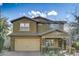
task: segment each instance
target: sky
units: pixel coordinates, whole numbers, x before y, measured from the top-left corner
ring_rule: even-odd
[[[23,16],[26,16],[31,18],[39,16],[47,18],[51,20],[56,20],[60,21],[64,20],[69,22],[74,21],[74,17],[71,15],[72,11],[73,13],[76,7],[78,8],[79,8],[78,5],[79,7],[79,4],[75,4],[71,3],[70,4],[66,3],[3,3],[5,4],[0,4],[1,15],[8,18],[8,20],[12,20]]]

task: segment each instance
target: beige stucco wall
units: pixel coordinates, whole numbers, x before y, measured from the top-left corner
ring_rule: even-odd
[[[20,30],[20,23],[29,23],[30,25],[30,31],[28,32],[36,32],[37,31],[37,27],[36,22],[33,21],[28,19],[23,19],[13,22],[13,32],[19,32]]]
[[[45,32],[49,30],[49,24],[46,24],[38,23],[38,32]],[[39,25],[40,24],[42,25]]]
[[[38,37],[29,37],[23,38],[25,37],[21,38],[23,37],[18,37],[16,38],[15,39],[15,51],[40,51],[40,38]]]
[[[13,37],[11,37],[10,44],[11,47],[10,47],[12,51],[14,51],[15,45],[15,38]]]
[[[54,39],[54,47],[58,47],[58,39]]]

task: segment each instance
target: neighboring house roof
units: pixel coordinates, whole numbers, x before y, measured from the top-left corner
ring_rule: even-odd
[[[16,19],[12,20],[11,19],[11,23],[12,23],[19,20],[24,19],[24,18],[27,19],[40,23],[48,23],[51,24],[49,23],[56,24],[60,23],[63,24],[67,22],[65,21],[53,21],[46,18],[42,17],[39,16],[34,18],[30,18],[25,16],[23,16]],[[40,20],[39,21],[39,19],[40,19]]]
[[[51,30],[41,33],[35,32],[37,33],[33,32],[15,32],[10,34],[10,36],[41,36],[45,34],[47,34],[53,32],[60,32],[65,34],[68,35],[66,32],[59,30]]]

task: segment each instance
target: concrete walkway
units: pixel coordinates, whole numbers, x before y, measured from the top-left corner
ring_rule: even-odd
[[[41,55],[40,52],[22,52],[10,51],[2,51],[4,52],[0,53],[0,56],[40,56]]]

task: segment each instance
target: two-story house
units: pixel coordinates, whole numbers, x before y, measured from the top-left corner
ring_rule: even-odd
[[[11,21],[11,22],[13,25],[13,33],[10,34],[11,40],[11,50],[18,51],[41,51],[41,49],[45,47],[45,46],[49,44],[51,46],[49,47],[56,48],[65,49],[66,47],[66,39],[68,38],[68,34],[65,32],[64,32],[63,28],[65,23],[67,22],[63,21],[53,21],[46,18],[45,18],[38,16],[40,17],[31,18],[24,16],[19,18],[18,18]]]

